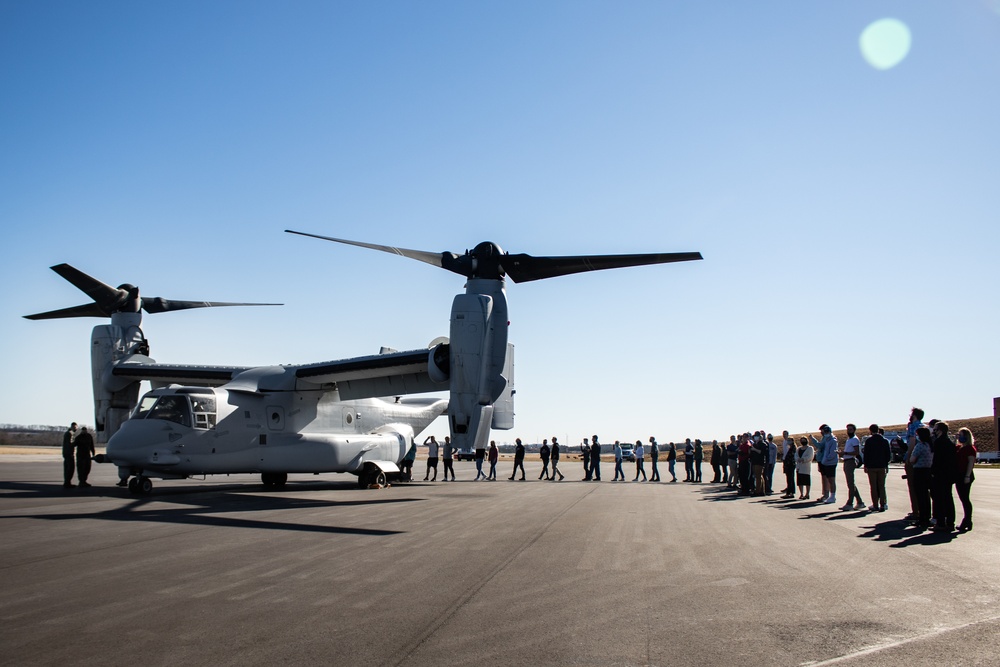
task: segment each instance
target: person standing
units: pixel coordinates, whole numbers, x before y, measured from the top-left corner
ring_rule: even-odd
[[[650,481],[657,482],[661,481],[658,469],[658,461],[659,455],[658,446],[655,437],[649,437],[650,447],[651,471]]]
[[[786,480],[786,486],[781,497],[787,499],[793,498],[795,493],[795,483],[796,463],[795,459],[796,449],[793,442],[787,437],[787,430],[783,442],[783,449],[782,462],[783,470]]]
[[[886,479],[891,459],[891,448],[889,442],[881,434],[878,424],[871,424],[869,428],[871,434],[865,444],[863,466],[869,480],[872,512],[887,510]]]
[[[753,437],[753,445],[750,454],[750,462],[752,470],[753,488],[752,495],[757,496],[763,496],[765,492],[765,487],[764,470],[766,466],[767,458],[767,445],[763,438],[761,432],[756,432]]]
[[[543,444],[539,450],[539,454],[543,467],[538,480],[546,479],[544,480],[550,480],[548,466],[549,468],[550,450],[547,439],[543,439]]]
[[[498,461],[498,457],[499,453],[498,448],[495,442],[491,440],[488,455],[488,459],[490,466],[489,473],[487,479],[491,481],[496,481],[496,468]]]
[[[805,437],[800,437],[799,446],[796,452],[795,458],[796,464],[796,480],[799,492],[799,500],[808,500],[810,496],[811,482],[811,467],[815,452],[813,448]]]
[[[634,453],[636,468],[636,473],[635,478],[631,481],[638,481],[639,475],[641,474],[644,482],[648,481],[647,478],[644,467],[644,449],[641,440],[637,440],[634,449]]]
[[[772,495],[773,491],[773,480],[774,470],[776,466],[777,458],[777,446],[774,440],[773,434],[768,433],[766,438],[767,442],[767,460],[764,472],[764,491],[765,495]]]
[[[703,442],[699,439],[696,439],[694,445],[694,460],[693,465],[694,471],[694,477],[692,481],[698,483],[702,483]]]
[[[816,456],[823,482],[823,495],[819,501],[828,504],[836,503],[836,470],[839,459],[838,443],[829,425],[824,424],[820,426],[821,439],[817,440],[811,436],[812,442],[816,452]]]
[[[64,434],[63,438],[62,449],[64,476],[64,488],[71,488],[75,486],[72,482],[76,466],[74,456],[74,443],[77,433],[77,423],[73,422]]]
[[[624,472],[623,474],[622,465],[623,455],[620,443],[616,440],[613,448],[615,463],[615,476],[613,481],[618,481],[620,476],[621,481],[625,481]]]
[[[730,443],[726,447],[726,461],[728,468],[728,473],[726,477],[727,488],[732,488],[737,486],[738,482],[738,458],[739,448],[735,435],[731,435]]]
[[[672,478],[670,483],[676,483],[677,479],[675,472],[675,467],[677,456],[676,447],[674,443],[670,442],[668,446],[668,453],[667,457],[668,463],[668,469]]]
[[[933,456],[931,448],[931,431],[926,427],[922,426],[916,429],[916,440],[913,446],[908,449],[907,458],[910,468],[908,475],[908,480],[911,484],[913,499],[917,504],[917,517],[913,523],[919,530],[924,530],[930,527],[931,509],[930,493],[931,481],[931,465]]]
[[[969,428],[961,428],[957,436],[959,448],[956,457],[956,491],[963,507],[964,518],[958,528],[959,533],[971,531],[973,527],[972,517],[973,513],[973,507],[970,496],[971,486],[974,480],[974,466],[978,453],[974,443],[974,437]]]
[[[720,475],[721,449],[717,440],[713,440],[712,451],[710,457],[710,461],[713,471],[713,476],[712,483],[717,483],[721,481]]]
[[[848,500],[841,510],[864,510],[866,506],[855,483],[855,470],[860,467],[861,445],[860,440],[856,434],[856,426],[852,423],[846,424],[847,436],[843,451],[843,458],[845,478],[848,489]]]
[[[509,478],[510,481],[514,481],[519,468],[521,472],[520,481],[525,481],[525,472],[523,462],[525,454],[525,449],[520,438],[516,438],[516,443],[514,457],[514,464],[511,476]]]
[[[448,473],[451,472],[451,481],[455,481],[455,474],[453,464],[453,460],[454,450],[449,436],[446,436],[443,451],[443,475],[444,481],[448,481]]]
[[[91,468],[92,457],[96,452],[93,438],[84,425],[80,430],[74,441],[76,452],[76,464],[79,486],[84,488],[92,486],[87,481]]]
[[[685,482],[694,482],[694,447],[689,437],[685,441],[684,455],[685,453],[685,469],[686,477]]]
[[[551,481],[557,481],[556,476],[558,474],[558,481],[562,481],[564,479],[564,475],[558,469],[558,464],[560,457],[560,447],[555,436],[552,439],[551,458],[552,466]]]
[[[412,468],[415,462],[416,454],[416,442],[411,438],[411,444],[401,461],[401,472],[400,477],[401,481],[408,482],[412,480]]]
[[[907,450],[904,456],[904,475],[907,480],[911,511],[907,518],[917,520],[919,516],[918,499],[910,472],[912,467],[910,454],[918,440],[916,433],[917,429],[924,426],[922,422],[924,415],[924,410],[913,406],[908,419],[906,435],[906,442]]]
[[[435,436],[431,435],[426,438],[423,444],[428,447],[427,468],[425,474],[424,481],[428,481],[428,477],[433,469],[433,477],[429,481],[436,481],[438,469],[438,463],[439,445],[436,440]]]
[[[791,439],[787,430],[784,430],[782,434],[782,445],[781,456],[783,464],[783,471],[786,476],[786,487],[782,492],[789,498],[793,496],[795,491],[794,464],[794,451],[796,447],[794,440]],[[784,464],[791,452],[793,466],[790,472]]]
[[[486,457],[486,448],[476,448],[474,457],[477,471],[477,474],[473,481],[479,481],[481,478],[486,480],[487,476],[483,469],[484,461]]]
[[[590,478],[594,481],[601,481],[601,473],[600,469],[601,457],[601,447],[597,435],[593,435],[591,439],[591,471]]]
[[[750,495],[752,491],[752,481],[750,455],[752,449],[751,442],[751,437],[749,433],[744,433],[740,438],[738,448],[738,461],[739,495]]]
[[[939,420],[934,427],[933,433],[932,450],[933,456],[931,465],[933,516],[935,523],[933,530],[937,532],[950,532],[955,529],[956,511],[953,491],[957,469],[957,448],[948,435],[949,431],[949,423]]]
[[[584,438],[580,448],[582,457],[584,472],[584,477],[581,481],[590,481],[591,477],[591,472],[590,461],[591,451],[588,439]]]

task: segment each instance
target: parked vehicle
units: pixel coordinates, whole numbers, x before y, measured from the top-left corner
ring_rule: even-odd
[[[460,449],[455,452],[455,459],[459,461],[466,460],[471,461],[475,459],[475,452],[470,449]]]
[[[634,446],[631,444],[621,444],[623,460],[633,462],[635,461]]]

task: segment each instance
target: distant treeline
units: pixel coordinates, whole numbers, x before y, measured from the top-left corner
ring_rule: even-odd
[[[7,424],[0,424],[0,431],[9,432],[63,432],[69,428],[69,425],[54,426],[50,425],[29,425]]]
[[[0,424],[0,446],[62,446],[62,434],[67,430],[69,426]]]

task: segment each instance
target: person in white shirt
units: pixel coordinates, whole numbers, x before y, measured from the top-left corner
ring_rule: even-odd
[[[434,436],[432,435],[425,439],[423,444],[428,447],[427,469],[425,474],[424,481],[428,481],[431,470],[433,470],[433,478],[429,481],[436,481],[436,479],[438,468],[438,460],[439,446]]]
[[[805,437],[800,437],[800,445],[796,451],[795,459],[796,463],[796,480],[799,491],[799,499],[805,500],[810,498],[811,478],[811,467],[815,452],[813,448]]]

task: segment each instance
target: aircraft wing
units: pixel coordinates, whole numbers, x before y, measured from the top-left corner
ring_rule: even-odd
[[[141,355],[133,355],[113,366],[112,373],[113,377],[138,381],[146,380],[151,382],[167,384],[179,384],[189,386],[221,386],[229,382],[237,375],[249,369],[250,367],[161,364]]]
[[[311,364],[295,367],[296,378],[301,382],[320,385],[336,383],[341,398],[345,400],[365,398],[407,395],[405,394],[445,391],[449,388],[447,376],[437,369],[448,365],[448,345],[439,345],[434,348],[384,354]]]

